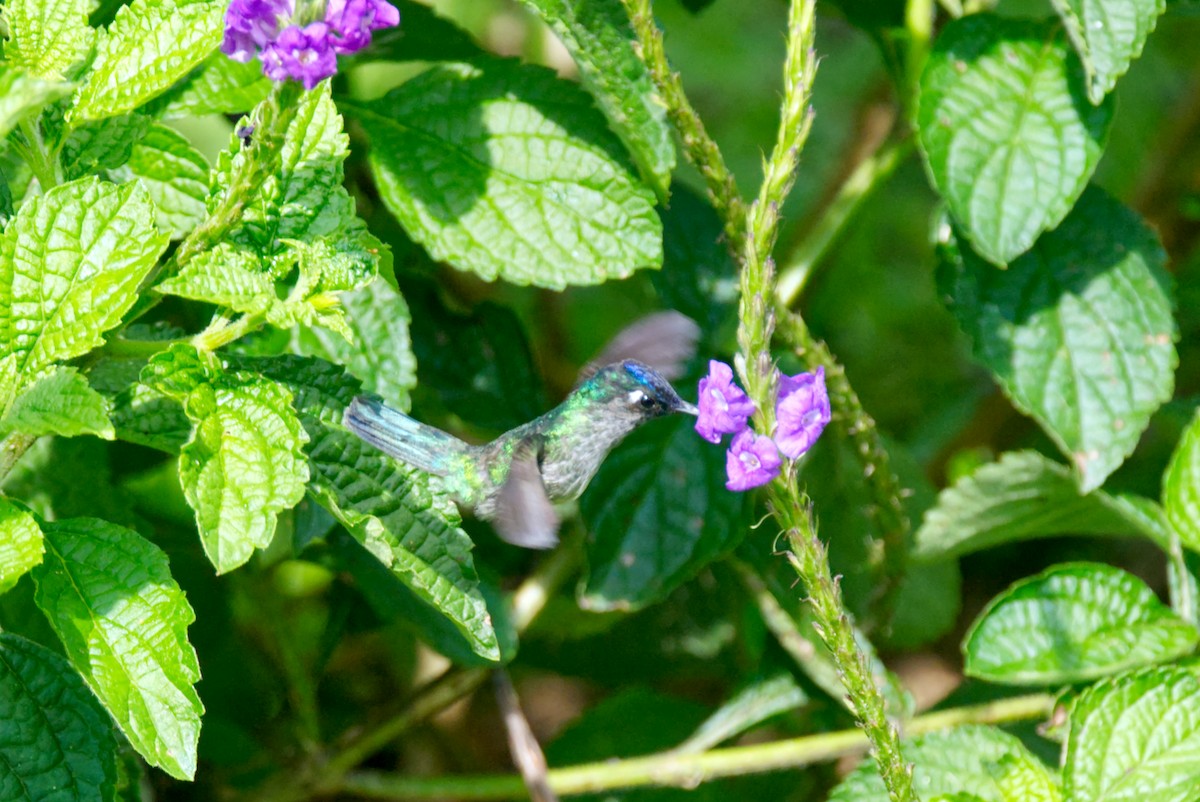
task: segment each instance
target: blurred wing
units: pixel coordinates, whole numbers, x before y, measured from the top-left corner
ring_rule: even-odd
[[[670,381],[681,377],[688,361],[695,355],[701,331],[699,326],[690,318],[676,311],[670,310],[652,314],[639,319],[615,335],[602,351],[580,371],[579,381],[583,382],[603,366],[627,359],[637,360],[652,368]]]
[[[537,459],[536,451],[528,447],[515,457],[505,484],[500,488],[493,525],[502,539],[512,544],[528,548],[541,549],[553,548],[557,543],[558,516],[546,493]]]

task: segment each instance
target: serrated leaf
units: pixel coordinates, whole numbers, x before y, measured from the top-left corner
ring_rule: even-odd
[[[1111,100],[1094,107],[1086,98],[1081,66],[1072,58],[1060,25],[1008,20],[988,14],[974,14],[952,21],[940,32],[921,79],[917,117],[918,139],[933,183],[978,253],[993,263],[1004,265],[1029,249],[1042,232],[1052,229],[1066,216],[1086,185],[1102,153],[1113,112]]]
[[[744,525],[745,496],[725,490],[725,454],[698,438],[687,420],[657,422],[638,431],[613,451],[580,499],[580,511],[591,535],[587,547],[588,572],[580,596],[580,605],[589,610],[636,609],[661,599],[717,557],[734,548],[747,533]]]
[[[138,286],[166,246],[166,238],[153,228],[153,208],[144,189],[135,185],[117,186],[90,178],[56,187],[26,203],[0,237],[0,355],[17,354],[21,371],[29,377],[56,361],[69,359],[86,353],[101,342],[103,333],[117,324],[136,299]]]
[[[459,527],[459,516],[452,502],[423,473],[387,457],[368,446],[341,426],[344,408],[361,388],[337,366],[315,359],[293,356],[270,359],[245,359],[232,362],[235,368],[255,371],[288,387],[310,440],[306,449],[311,472],[310,491],[363,545],[424,602],[444,614],[467,639],[475,653],[493,662],[500,659],[499,645],[473,565],[470,539]]]
[[[146,385],[137,383],[115,397],[112,418],[117,438],[172,454],[178,454],[191,435],[192,425],[184,413],[181,403]]]
[[[13,633],[0,633],[0,720],[6,722],[0,732],[0,798],[11,800],[106,800],[112,797],[116,780],[117,745],[109,718],[68,662],[53,652]]]
[[[263,314],[274,304],[279,302],[271,275],[261,268],[258,258],[248,250],[222,242],[216,247],[200,254],[188,261],[178,273],[154,286],[156,292],[210,303],[228,308],[235,312],[247,314]]]
[[[169,233],[172,239],[181,239],[205,218],[208,189],[209,166],[203,155],[196,151],[181,133],[160,124],[154,124],[134,146],[129,158],[120,168],[110,171],[110,177],[119,182],[140,181],[147,190],[154,204],[158,229]]]
[[[30,75],[0,62],[0,138],[4,137],[19,124],[22,119],[40,110],[44,106],[69,94],[74,85],[64,81],[45,80]]]
[[[89,0],[56,0],[52,3],[41,0],[6,0],[4,7],[4,19],[7,25],[9,38],[3,46],[4,59],[12,66],[39,77],[54,80],[62,80],[68,77],[71,69],[89,54],[95,34],[88,24]]]
[[[1177,338],[1164,253],[1153,231],[1136,214],[1097,188],[1089,188],[1067,219],[1006,270],[995,270],[954,238],[942,248],[941,280],[960,325],[973,341],[975,356],[991,371],[1016,408],[1033,417],[1073,463],[1083,492],[1094,490],[1132,452],[1154,411],[1172,395],[1177,356],[1173,341]]]
[[[88,384],[87,379],[73,367],[60,367],[43,377],[17,397],[6,414],[0,417],[0,437],[16,432],[37,436],[52,434],[70,437],[85,434],[94,434],[107,439],[114,439],[114,430],[109,418],[110,402]]]
[[[203,116],[209,114],[242,114],[251,110],[270,93],[272,83],[263,75],[261,62],[256,59],[246,63],[234,61],[219,51],[209,56],[193,73],[158,100],[164,104],[160,119]]]
[[[1081,494],[1069,469],[1035,452],[1022,451],[1005,453],[998,462],[982,466],[939,494],[937,504],[928,511],[915,536],[914,559],[926,560],[957,556],[1009,542],[1068,534],[1146,536],[1166,547],[1165,532],[1152,521],[1140,515],[1131,497],[1116,496],[1100,491]]]
[[[152,121],[143,114],[130,113],[80,125],[69,133],[62,146],[60,160],[65,178],[71,180],[123,165],[129,160],[135,147],[149,131]]]
[[[98,519],[78,518],[43,524],[47,551],[43,563],[33,571],[37,602],[61,640],[68,657],[138,752],[150,763],[183,780],[194,775],[202,705],[193,687],[200,675],[195,653],[185,634],[195,615],[171,575],[165,555],[159,548],[131,530]]]
[[[970,725],[917,737],[903,743],[905,761],[913,765],[913,787],[921,799],[949,798],[957,802],[964,794],[988,802],[1057,802],[1062,798],[1054,773],[1029,752],[1016,737],[993,727]],[[873,761],[863,761],[830,795],[829,802],[888,802],[889,796]]]
[[[31,514],[0,497],[0,595],[11,589],[18,579],[41,562],[44,549],[42,533],[35,520]]]
[[[1200,409],[1198,409],[1191,422],[1181,435],[1163,479],[1162,501],[1168,521],[1182,543],[1192,550],[1200,552]]]
[[[1048,685],[1071,683],[1100,677],[1148,664],[1167,661],[1192,651],[1200,637],[1196,629],[1167,608],[1141,580],[1119,569],[1096,563],[1077,563],[1054,566],[1036,576],[1018,581],[990,603],[977,619],[964,641],[965,674],[998,683]]]
[[[380,277],[366,287],[340,295],[340,302],[344,310],[347,328],[352,334],[351,341],[325,328],[304,325],[293,331],[293,345],[301,354],[320,357],[344,366],[351,375],[361,380],[365,389],[382,397],[391,406],[406,412],[411,406],[409,394],[416,384],[416,363],[409,334],[410,313],[404,297]]]
[[[692,753],[705,751],[741,734],[776,716],[802,706],[809,702],[808,696],[789,672],[780,672],[772,676],[752,683],[741,690],[726,702],[716,711],[686,740],[673,750],[680,753]]]
[[[1065,797],[1073,802],[1194,802],[1200,783],[1200,682],[1193,674],[1178,667],[1148,669],[1097,683],[1082,694],[1072,708],[1063,769]]]
[[[675,162],[675,151],[671,128],[667,121],[665,104],[658,95],[646,64],[635,50],[633,33],[626,10],[619,0],[522,0],[523,4],[536,12],[550,25],[577,63],[582,81],[607,119],[610,127],[623,142],[637,165],[644,181],[652,187],[660,198],[666,199]]]
[[[101,119],[134,110],[165,91],[211,54],[221,41],[224,3],[219,0],[195,0],[191,2],[176,2],[172,0],[135,0],[119,9],[113,21],[101,35],[97,44],[97,54],[86,82],[76,94],[67,120],[72,123]]]
[[[1095,104],[1099,104],[1141,52],[1146,40],[1155,27],[1158,18],[1166,9],[1166,0],[1051,0],[1065,25],[1068,35],[1085,68],[1089,98]]]
[[[438,65],[371,104],[352,109],[374,144],[369,157],[383,201],[410,235],[434,257],[485,278],[557,289],[625,277],[637,269],[662,265],[661,229],[652,194],[637,182],[624,164],[621,149],[583,91],[541,68],[506,61]]]

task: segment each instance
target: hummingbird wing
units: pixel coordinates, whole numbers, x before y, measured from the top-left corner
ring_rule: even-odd
[[[680,312],[669,310],[642,317],[616,334],[600,353],[581,369],[578,381],[584,382],[603,366],[629,359],[636,360],[652,368],[669,381],[681,378],[688,361],[695,355],[701,331],[697,323]]]
[[[519,450],[514,459],[506,480],[498,494],[493,524],[500,537],[507,542],[527,548],[542,549],[552,548],[558,541],[557,532],[559,524],[558,515],[547,495],[543,482],[537,452],[532,446]]]

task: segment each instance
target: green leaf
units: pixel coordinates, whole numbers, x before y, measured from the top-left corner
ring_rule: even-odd
[[[412,237],[434,257],[485,278],[557,289],[630,276],[635,269],[662,265],[662,226],[655,212],[653,195],[628,172],[619,145],[584,92],[545,69],[504,61],[438,65],[375,102],[352,110],[374,144],[369,158],[383,201]]]
[[[1059,802],[1062,797],[1054,773],[1029,752],[1016,737],[993,727],[970,725],[917,737],[903,744],[905,761],[914,765],[913,786],[922,799],[945,798],[955,800],[978,798],[984,802]],[[829,802],[888,802],[889,796],[872,759],[865,759],[830,795]]]
[[[279,513],[296,505],[302,499],[309,472],[302,450],[307,437],[291,406],[292,395],[284,386],[250,373],[223,373],[188,346],[177,346],[151,360],[142,379],[164,393],[183,397],[184,411],[194,425],[192,436],[180,451],[179,476],[188,504],[195,510],[197,525],[205,551],[218,573],[224,573],[245,564],[257,549],[265,548],[274,536]]]
[[[1198,409],[1191,422],[1183,432],[1173,454],[1163,480],[1162,499],[1167,518],[1171,527],[1178,535],[1181,542],[1192,550],[1200,552],[1200,409]]]
[[[166,557],[159,548],[132,531],[99,519],[78,518],[45,524],[46,554],[43,563],[32,572],[37,586],[36,600],[61,640],[69,658],[137,751],[150,763],[183,780],[194,775],[202,705],[192,686],[200,677],[195,654],[185,633],[195,614],[170,574]]]
[[[1063,22],[1073,45],[1083,63],[1087,78],[1088,95],[1093,104],[1099,104],[1141,52],[1146,40],[1155,27],[1158,18],[1166,9],[1166,0],[1051,0]]]
[[[181,239],[206,217],[206,200],[208,193],[209,166],[203,155],[194,149],[186,138],[175,130],[159,124],[153,124],[142,139],[133,146],[131,156],[120,168],[110,171],[110,177],[119,182],[140,181],[147,191],[154,204],[158,229],[169,233],[172,239]]]
[[[85,434],[94,434],[107,439],[113,439],[115,435],[112,423],[109,418],[110,401],[89,386],[86,377],[73,367],[59,367],[19,395],[6,414],[0,417],[0,438],[13,431],[36,436],[52,434],[70,437]]]
[[[280,302],[275,292],[274,283],[270,274],[262,269],[258,257],[246,249],[221,242],[214,248],[200,254],[188,261],[178,273],[156,285],[155,291],[165,295],[173,295],[226,307],[235,312],[247,314],[263,314],[273,305]]]
[[[395,0],[391,3],[400,11],[401,24],[395,27],[373,31],[371,45],[355,57],[357,61],[467,61],[486,56],[487,52],[477,44],[470,34],[449,20],[438,15],[432,8],[415,0]]]
[[[116,758],[117,746],[110,720],[74,670],[62,657],[43,647],[12,633],[0,633],[0,720],[5,722],[0,738],[0,798],[8,800],[106,800],[112,798],[117,774]]]
[[[27,116],[35,113],[48,104],[69,94],[74,85],[68,82],[46,80],[31,76],[0,62],[0,138],[4,137]]]
[[[256,59],[246,63],[236,62],[219,51],[211,55],[189,76],[158,100],[164,104],[159,117],[163,119],[204,116],[210,114],[242,114],[251,110],[270,93],[272,83],[263,74],[261,62]]]
[[[1132,497],[1110,495],[1100,490],[1081,495],[1069,468],[1032,451],[1005,453],[998,462],[984,465],[939,494],[937,504],[928,511],[916,534],[913,557],[917,560],[929,560],[961,555],[1009,542],[1068,534],[1145,536],[1166,547],[1166,534],[1156,522],[1141,515]]]
[[[143,114],[131,113],[83,124],[70,132],[63,143],[60,155],[60,161],[65,177],[70,180],[86,176],[100,171],[119,167],[129,160],[135,146],[149,131],[152,121]]]
[[[731,320],[738,295],[737,269],[724,237],[723,225],[715,210],[700,194],[681,183],[673,189],[669,207],[662,212],[664,231],[664,260],[662,269],[653,273],[651,279],[665,307],[678,310],[699,323],[707,341],[719,343],[718,326]]]
[[[549,24],[578,64],[582,81],[607,119],[611,128],[623,142],[638,166],[643,179],[664,200],[668,195],[671,176],[676,161],[671,128],[667,121],[665,104],[658,96],[647,66],[635,50],[633,33],[627,12],[619,0],[522,0],[523,4],[536,12]]]
[[[110,454],[107,444],[93,437],[64,438],[48,437],[39,439],[26,453],[0,485],[0,489],[11,498],[18,498],[41,520],[54,520],[82,516],[103,516],[106,520],[136,529],[142,523],[135,513],[129,495],[114,483],[109,463]],[[172,478],[177,485],[177,478],[172,470]]]
[[[113,21],[99,38],[96,58],[86,82],[75,95],[73,106],[68,113],[68,122],[75,124],[81,121],[101,119],[134,110],[165,91],[211,54],[221,41],[223,15],[226,3],[219,0],[196,0],[189,2],[170,0],[135,0],[119,9]]]
[[[4,19],[7,25],[9,38],[3,45],[4,58],[11,66],[25,71],[35,76],[52,80],[61,80],[70,76],[73,67],[89,55],[95,33],[88,25],[89,0],[57,0],[51,3],[40,0],[6,0],[4,7]]]
[[[1190,652],[1200,639],[1200,633],[1161,603],[1145,583],[1120,569],[1097,563],[1076,563],[1053,566],[1035,577],[1020,580],[992,601],[976,620],[964,642],[965,674],[990,681],[1009,684],[1055,685],[1093,679],[1148,664],[1170,660]]]
[[[124,441],[149,447],[171,454],[178,454],[192,434],[192,425],[183,410],[181,403],[146,385],[138,383],[119,394],[114,400],[112,419],[117,438]]]
[[[42,533],[32,515],[16,506],[4,498],[0,496],[0,595],[12,588],[23,575],[41,562],[44,549]]]
[[[416,363],[409,334],[410,313],[403,297],[380,277],[367,286],[341,295],[340,300],[345,312],[347,327],[353,336],[352,342],[326,328],[303,325],[293,332],[293,345],[302,354],[320,357],[344,366],[351,375],[361,380],[365,389],[382,397],[391,406],[406,412],[411,406],[409,394],[416,384]]]
[[[315,359],[291,356],[271,359],[245,359],[233,362],[235,368],[257,371],[289,388],[310,440],[306,450],[311,471],[310,492],[390,571],[410,588],[419,599],[439,611],[459,629],[475,653],[493,662],[500,659],[499,645],[473,565],[470,539],[459,527],[459,516],[452,502],[423,473],[384,456],[347,431],[341,424],[344,408],[360,390],[358,383],[336,366]]]
[[[167,240],[153,228],[153,207],[144,189],[136,185],[115,186],[91,178],[61,185],[26,203],[0,237],[0,356],[17,353],[20,370],[30,377],[54,362],[82,355],[101,343],[103,333],[117,324],[136,298],[139,284],[155,263]]]
[[[691,736],[673,751],[683,753],[690,753],[706,751],[759,725],[778,715],[798,708],[808,703],[810,699],[789,672],[779,672],[769,677],[752,683],[741,690],[704,721]]]
[[[1177,336],[1164,252],[1153,231],[1136,214],[1100,190],[1091,187],[1068,218],[1004,271],[990,267],[953,236],[942,248],[941,282],[961,327],[972,339],[976,358],[990,370],[1015,406],[1036,420],[1074,465],[1082,491],[1094,490],[1132,452],[1154,411],[1172,395],[1177,357],[1174,342]]]
[[[1008,20],[988,14],[975,14],[949,22],[938,37],[921,79],[917,119],[919,143],[934,185],[978,253],[992,263],[1006,264],[1030,248],[1042,232],[1053,229],[1067,214],[1084,189],[1102,153],[1113,112],[1111,100],[1095,107],[1086,100],[1081,66],[1072,58],[1060,25]]]
[[[1072,708],[1063,769],[1065,797],[1073,802],[1194,802],[1200,783],[1200,681],[1188,671],[1173,667],[1148,669],[1097,683],[1079,697]]]
[[[725,454],[696,436],[688,420],[658,422],[639,430],[613,451],[580,499],[580,511],[591,535],[587,548],[588,570],[579,605],[590,610],[636,609],[661,599],[717,557],[734,548],[745,535],[745,496],[725,490]]]

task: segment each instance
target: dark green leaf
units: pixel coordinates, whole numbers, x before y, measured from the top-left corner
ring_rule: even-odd
[[[98,519],[80,518],[43,524],[47,551],[43,563],[34,570],[38,603],[66,648],[67,656],[111,714],[134,747],[147,761],[180,779],[190,779],[194,774],[202,705],[192,686],[199,678],[199,668],[186,632],[195,615],[171,575],[163,552],[135,532]]]
[[[12,588],[23,575],[41,562],[44,549],[42,532],[31,514],[13,504],[3,497],[0,497],[0,595]]]
[[[70,132],[63,144],[60,155],[63,172],[68,179],[80,178],[99,171],[116,168],[126,163],[132,155],[133,149],[146,135],[152,123],[149,118],[141,114],[131,113],[81,125]]]
[[[1146,40],[1155,27],[1158,18],[1166,9],[1166,0],[1052,0],[1083,63],[1088,79],[1088,94],[1092,102],[1098,104],[1115,85],[1118,78],[1125,73],[1132,61],[1140,55]]]
[[[352,110],[374,144],[369,158],[384,202],[413,238],[435,258],[483,277],[556,289],[629,276],[637,268],[661,266],[661,224],[653,208],[653,196],[629,172],[619,145],[584,92],[545,69],[504,61],[436,66],[375,102]]]
[[[1087,101],[1081,66],[1072,57],[1060,25],[1007,20],[988,14],[974,14],[950,22],[940,33],[921,80],[917,121],[919,142],[933,182],[977,252],[991,262],[1004,265],[1029,249],[1041,233],[1055,227],[1069,212],[1099,160],[1114,110],[1111,100],[1096,107]]]
[[[1096,188],[1086,191],[1069,217],[1006,270],[997,270],[972,253],[962,241],[947,234],[948,244],[942,248],[942,281],[960,325],[973,340],[975,355],[993,374],[1015,406],[1035,418],[1073,463],[1084,492],[1097,488],[1134,448],[1152,413],[1172,395],[1177,357],[1174,344],[1177,335],[1163,250],[1152,230],[1136,214]]]
[[[652,274],[651,279],[665,306],[680,311],[700,324],[708,342],[717,342],[715,327],[731,316],[732,307],[736,303],[738,288],[736,267],[724,238],[723,226],[718,215],[704,198],[683,184],[673,190],[669,207],[663,213],[664,260],[662,269]]]
[[[114,483],[109,463],[110,451],[106,443],[93,437],[51,438],[40,438],[25,454],[17,465],[0,484],[0,489],[11,498],[18,498],[41,519],[50,521],[82,516],[103,516],[106,520],[136,529],[141,523],[134,513],[131,500],[123,490]],[[172,480],[178,485],[177,477],[173,471]]]
[[[690,737],[676,748],[676,752],[702,752],[717,746],[723,742],[742,734],[778,715],[798,708],[808,703],[810,699],[789,672],[779,672],[770,677],[752,683],[741,690],[705,720]]]
[[[71,666],[61,657],[43,647],[11,633],[0,633],[0,721],[4,721],[0,734],[0,799],[11,800],[109,800],[115,790],[117,745],[110,720]]]
[[[430,7],[415,0],[396,0],[392,3],[400,12],[402,22],[399,26],[373,32],[371,45],[358,56],[358,60],[411,61],[467,61],[486,55],[486,51],[481,48],[468,33],[450,21],[440,16]]]
[[[1019,581],[992,601],[976,621],[963,644],[966,674],[998,683],[1052,685],[1097,678],[1147,664],[1170,660],[1192,651],[1200,637],[1195,628],[1165,607],[1142,581],[1119,569],[1097,563],[1078,563],[1055,566],[1034,577]]]

